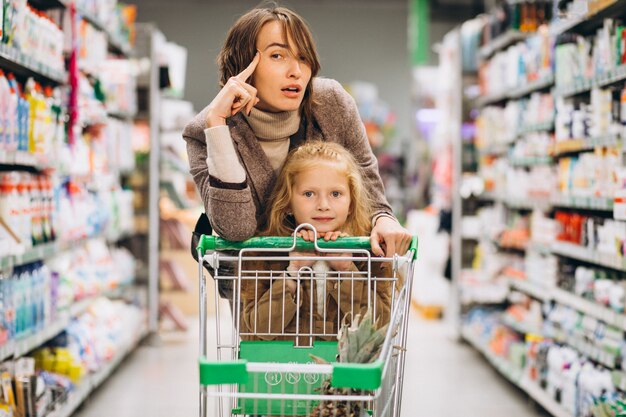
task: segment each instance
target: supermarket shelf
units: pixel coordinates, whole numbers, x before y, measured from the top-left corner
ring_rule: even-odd
[[[493,104],[507,100],[508,100],[509,96],[509,92],[501,92],[503,93],[493,94],[488,96],[484,96],[477,99],[476,103],[478,107],[484,107],[488,105]]]
[[[548,289],[541,289],[535,284],[519,280],[510,280],[511,287],[535,297],[543,301],[553,300],[587,315],[595,318],[615,327],[626,330],[626,315],[618,313],[605,306],[583,298],[567,291],[556,287]]]
[[[518,321],[508,314],[502,314],[502,323],[508,327],[520,333],[525,334],[530,334],[541,335],[544,333],[538,328],[534,328],[525,323]]]
[[[526,84],[508,91],[481,97],[476,102],[477,106],[481,107],[505,101],[509,99],[517,99],[538,91],[549,89],[554,85],[555,79],[553,74],[549,74],[548,76],[529,82]]]
[[[509,278],[509,282],[510,286],[514,289],[522,292],[542,301],[548,301],[552,299],[551,288],[546,288],[539,285],[530,281],[512,278]]]
[[[552,206],[559,207],[603,211],[613,211],[613,202],[612,198],[600,197],[565,196],[557,196],[551,199]]]
[[[478,150],[481,155],[501,155],[506,154],[509,150],[511,143],[500,143],[496,144],[492,144]]]
[[[530,125],[524,126],[517,131],[517,137],[522,136],[526,134],[540,132],[548,132],[554,130],[554,120],[552,120],[547,122]]]
[[[595,318],[620,329],[626,330],[626,315],[618,313],[608,308],[594,302],[582,298],[574,294],[559,288],[553,288],[552,293],[553,299],[557,302],[572,308],[587,315]]]
[[[550,32],[557,35],[566,32],[574,32],[579,34],[586,35],[593,33],[598,28],[602,26],[604,19],[609,18],[624,17],[626,10],[626,0],[616,0],[611,4],[586,16],[581,17],[569,22],[564,22],[551,28]]]
[[[53,167],[51,161],[45,162],[41,161],[32,153],[24,151],[19,151],[9,152],[0,150],[0,165],[5,166],[24,167],[39,171]]]
[[[626,272],[626,259],[613,255],[606,254],[586,248],[582,246],[566,242],[556,242],[551,245],[551,251],[555,254],[579,260],[597,265],[606,267]]]
[[[544,390],[537,384],[527,379],[524,379],[520,386],[526,393],[552,415],[555,417],[573,417]]]
[[[534,156],[532,157],[510,157],[509,162],[512,166],[523,167],[541,166],[546,165],[551,165],[553,162],[553,158],[550,156]]]
[[[488,43],[480,48],[478,53],[480,58],[484,59],[488,58],[497,51],[505,49],[509,46],[521,41],[525,40],[529,35],[525,33],[520,32],[516,30],[508,30],[508,31],[498,36]]]
[[[574,139],[558,142],[553,147],[551,154],[555,156],[559,156],[565,154],[580,152],[588,150],[592,150],[597,147],[622,147],[622,140],[619,135],[602,135],[604,136],[593,137],[582,139]]]
[[[600,364],[609,369],[616,369],[617,355],[606,351],[601,347],[587,341],[581,336],[575,336],[569,335],[560,340],[573,348],[592,361]]]
[[[552,87],[554,85],[555,79],[554,74],[550,74],[539,79],[529,82],[525,85],[516,88],[512,90],[509,94],[509,98],[516,99],[530,94],[537,91],[545,90]]]
[[[536,209],[544,211],[551,209],[551,203],[548,199],[512,197],[500,195],[492,193],[484,193],[478,198],[485,200],[491,200],[496,202],[500,202],[513,209],[531,210]]]
[[[0,67],[22,77],[32,77],[46,84],[63,84],[67,82],[68,77],[66,72],[52,69],[43,63],[37,61],[31,57],[24,54],[20,51],[5,44],[0,44]]]
[[[578,79],[570,85],[562,86],[557,87],[554,92],[555,95],[563,97],[568,97],[588,92],[595,87],[605,87],[618,82],[626,80],[626,65],[622,65],[611,70],[590,79]]]
[[[462,335],[465,340],[484,356],[491,365],[510,381],[524,391],[547,411],[555,417],[572,417],[560,404],[550,397],[548,393],[542,389],[535,383],[523,375],[523,371],[514,367],[514,366],[504,359],[496,356],[490,352],[480,342],[467,328],[462,327]]]
[[[122,120],[130,120],[134,119],[134,118],[136,114],[135,114],[128,112],[111,111],[107,111],[107,116]]]
[[[45,260],[65,251],[82,246],[91,239],[102,237],[98,235],[66,243],[52,242],[38,245],[19,255],[11,255],[0,258],[0,270],[4,270],[10,268],[26,264],[40,260]]]
[[[102,296],[114,298],[127,293],[134,287],[130,286],[122,286],[114,290],[106,291],[102,294],[85,299],[74,303],[66,310],[57,313],[57,320],[46,325],[45,328],[38,332],[9,342],[0,348],[0,362],[10,357],[17,358],[35,349],[56,336],[64,330],[70,323],[72,319],[81,315],[90,307],[94,300]]]
[[[110,31],[106,28],[105,24],[89,13],[83,10],[77,10],[78,14],[97,29],[105,33],[107,37],[109,43],[110,49],[127,57],[133,56],[133,50],[131,46],[110,33]]]
[[[137,338],[128,345],[121,348],[119,352],[112,361],[105,365],[96,373],[86,376],[76,389],[68,395],[68,401],[56,410],[48,414],[47,417],[70,417],[75,411],[85,400],[90,394],[102,384],[131,352],[137,347],[139,343],[147,334],[147,328],[144,324],[136,333]]]
[[[40,10],[44,10],[67,7],[70,0],[29,0],[29,3],[37,9]]]
[[[601,347],[589,342],[581,335],[569,335],[558,329],[556,334],[547,336],[561,343],[566,344],[573,348],[588,359],[596,363],[600,364],[609,369],[615,369],[617,361],[617,355],[607,351]],[[540,328],[535,328],[525,323],[520,322],[508,314],[502,314],[502,324],[519,333],[526,335],[531,334],[545,336],[544,331]]]
[[[617,388],[623,392],[626,392],[626,372],[622,371],[613,371],[612,374],[612,379],[614,384]]]
[[[484,356],[490,363],[495,368],[512,383],[519,386],[522,379],[523,371],[515,367],[503,358],[499,357],[488,351],[488,350],[470,330],[463,326],[461,333],[464,339]]]

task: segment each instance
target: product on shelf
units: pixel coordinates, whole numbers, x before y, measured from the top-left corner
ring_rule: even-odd
[[[64,71],[65,67],[63,52],[63,34],[60,28],[46,14],[31,7],[26,0],[3,0],[0,4],[3,10],[3,22],[2,43],[18,50],[24,54],[56,71]]]

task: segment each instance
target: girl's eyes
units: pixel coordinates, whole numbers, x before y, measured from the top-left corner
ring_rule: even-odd
[[[307,191],[302,194],[306,197],[312,197],[314,193],[311,191]]]
[[[341,192],[337,191],[334,191],[330,194],[334,197],[336,197],[336,198],[341,196]]]

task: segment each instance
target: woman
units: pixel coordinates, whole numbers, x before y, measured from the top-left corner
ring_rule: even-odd
[[[238,19],[229,32],[218,59],[222,88],[213,101],[184,128],[183,136],[187,143],[191,172],[202,197],[211,226],[221,237],[231,240],[244,240],[256,234],[268,199],[289,150],[302,142],[315,139],[339,143],[351,152],[365,173],[365,182],[375,199],[371,243],[373,254],[380,256],[406,252],[410,244],[411,236],[396,220],[385,197],[375,158],[370,147],[354,101],[335,80],[316,78],[320,65],[311,33],[302,18],[287,8],[271,6],[253,9]]]

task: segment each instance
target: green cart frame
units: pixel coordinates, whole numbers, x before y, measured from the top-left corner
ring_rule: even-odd
[[[369,237],[348,237],[330,241],[317,240],[310,242],[296,236],[301,228],[314,228],[309,225],[300,225],[291,237],[257,237],[241,242],[232,242],[213,236],[202,236],[197,248],[199,261],[200,313],[200,417],[247,415],[262,416],[357,415],[354,410],[358,410],[358,416],[400,416],[407,332],[414,261],[417,255],[417,237],[413,238],[410,249],[405,255],[388,258],[371,257]],[[338,322],[332,329],[300,331],[301,326],[296,325],[296,333],[285,331],[285,306],[282,311],[283,323],[278,332],[272,330],[273,324],[263,331],[255,323],[252,329],[241,329],[242,303],[241,295],[242,281],[253,280],[257,283],[265,279],[285,291],[285,281],[291,279],[315,289],[328,286],[354,288],[360,282],[364,289],[366,284],[368,310],[376,311],[376,290],[383,282],[392,286],[391,295],[390,322],[379,357],[370,363],[336,363]],[[301,268],[298,272],[245,270],[245,262],[302,260],[307,261],[348,260],[367,265],[358,271],[314,271],[310,268]],[[209,335],[207,278],[204,267],[207,263],[213,268],[215,323],[214,351],[208,356]],[[301,304],[299,286],[295,299],[299,306],[295,320],[299,320],[302,309],[317,309],[326,321],[327,308],[319,303]],[[372,264],[383,262],[391,266],[387,277],[372,275]],[[218,295],[218,288],[231,288],[227,302]],[[311,256],[289,256],[292,251],[311,252]],[[323,415],[314,410],[321,401],[327,409]],[[322,384],[333,386],[333,394],[323,393]],[[311,354],[330,363],[313,362]],[[215,409],[209,412],[209,399]],[[350,252],[352,256],[347,258],[345,252]]]

